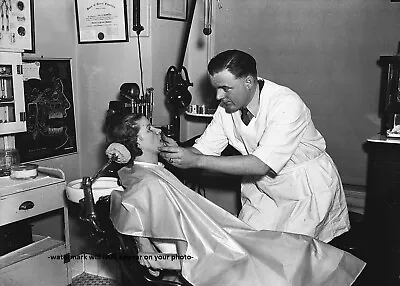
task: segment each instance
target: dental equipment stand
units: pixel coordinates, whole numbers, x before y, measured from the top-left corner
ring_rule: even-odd
[[[87,222],[94,228],[97,233],[103,234],[106,232],[99,227],[99,223],[95,211],[93,194],[92,185],[99,177],[111,164],[116,158],[115,156],[112,156],[103,167],[99,169],[93,177],[82,177],[82,187],[84,194],[84,198],[82,204],[82,212],[80,216],[80,219]]]

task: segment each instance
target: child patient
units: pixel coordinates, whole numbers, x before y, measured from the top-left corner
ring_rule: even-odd
[[[364,262],[352,255],[308,236],[264,230],[257,231],[229,213],[188,188],[158,162],[159,148],[164,144],[160,130],[154,128],[144,116],[137,114],[120,115],[115,113],[107,118],[107,135],[110,143],[120,143],[130,151],[131,159],[118,173],[125,192],[112,191],[110,217],[115,227],[120,233],[137,237],[139,250],[142,254],[141,263],[151,268],[160,269],[181,269],[183,277],[193,285],[250,285],[254,286],[275,285],[351,285],[365,266]]]

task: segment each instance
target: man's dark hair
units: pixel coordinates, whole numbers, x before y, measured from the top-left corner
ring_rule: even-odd
[[[218,54],[213,58],[211,60],[208,65],[208,71],[211,76],[222,71],[226,69],[227,70],[238,78],[245,77],[250,75],[256,78],[257,74],[256,62],[254,58],[249,54],[245,52],[238,50],[227,50]]]

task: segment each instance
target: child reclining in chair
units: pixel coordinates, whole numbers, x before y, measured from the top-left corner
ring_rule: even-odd
[[[163,143],[160,130],[154,128],[144,116],[135,114],[121,115],[113,114],[107,120],[107,135],[110,142],[122,143],[129,151],[132,159],[118,173],[125,190],[123,193],[115,191],[111,193],[111,202],[110,217],[115,227],[120,233],[136,237],[139,242],[139,251],[154,254],[141,259],[142,263],[149,267],[157,269],[181,269],[183,277],[194,285],[250,285],[254,286],[275,285],[351,285],[364,268],[365,263],[352,255],[310,237],[302,235],[270,231],[257,231],[229,213],[185,186],[158,162],[159,148]]]

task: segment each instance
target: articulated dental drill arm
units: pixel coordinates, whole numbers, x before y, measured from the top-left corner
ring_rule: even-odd
[[[97,232],[102,233],[104,232],[99,226],[94,208],[94,202],[92,186],[95,181],[97,180],[101,173],[109,167],[112,162],[117,162],[123,164],[129,162],[131,156],[129,151],[122,144],[116,143],[112,143],[106,150],[106,155],[110,158],[107,162],[103,167],[99,169],[93,177],[82,177],[82,187],[84,194],[84,199],[82,203],[82,212],[79,219],[89,222],[96,231]]]
[[[94,231],[102,233],[104,232],[98,225],[97,218],[94,209],[94,202],[92,190],[92,183],[91,178],[87,177],[83,177],[82,180],[82,188],[84,192],[84,198],[82,204],[81,202],[81,207],[82,211],[80,217],[80,219],[87,222],[91,224],[91,226],[96,230]]]

